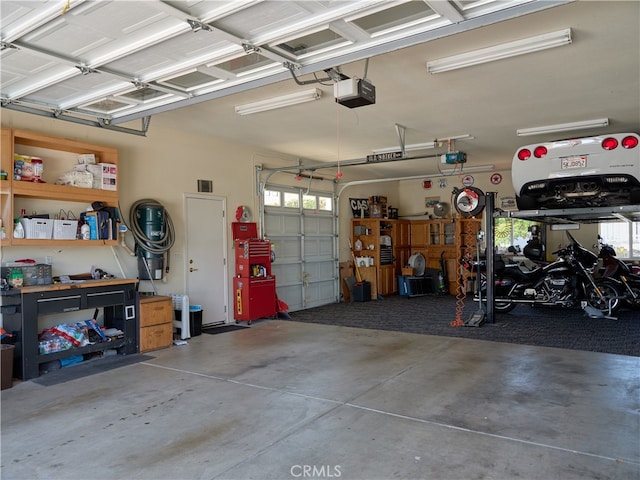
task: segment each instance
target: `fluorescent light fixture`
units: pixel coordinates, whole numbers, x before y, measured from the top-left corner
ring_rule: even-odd
[[[578,223],[570,223],[566,224],[551,224],[549,228],[553,231],[577,230],[581,229],[580,228],[580,224]]]
[[[464,164],[459,164],[461,168],[443,169],[439,169],[439,173],[444,174],[454,174],[475,173],[495,171],[495,165],[491,164],[492,165],[469,166],[469,167],[464,166]]]
[[[434,74],[462,68],[538,51],[572,43],[571,28],[561,30],[510,42],[439,59],[427,62],[427,68],[428,72]]]
[[[609,125],[609,118],[602,118],[593,120],[581,121],[544,126],[519,129],[515,131],[518,136],[527,136],[544,134],[594,128],[605,127]]]
[[[235,108],[235,112],[241,115],[246,115],[275,109],[312,101],[317,100],[322,96],[322,91],[319,89],[309,89],[311,90],[300,91],[295,93],[272,98],[234,107]]]

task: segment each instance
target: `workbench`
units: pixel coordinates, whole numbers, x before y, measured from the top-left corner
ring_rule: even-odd
[[[105,279],[103,280],[88,280],[80,282],[30,286],[3,293],[2,298],[3,321],[5,330],[16,335],[16,343],[14,356],[14,375],[25,380],[38,377],[40,364],[72,356],[114,349],[121,355],[138,353],[138,333],[139,329],[137,279]],[[106,342],[101,342],[53,353],[40,354],[38,337],[40,330],[38,324],[39,316],[83,310],[93,310],[97,308],[104,308],[104,326],[121,330],[125,334],[120,338]]]

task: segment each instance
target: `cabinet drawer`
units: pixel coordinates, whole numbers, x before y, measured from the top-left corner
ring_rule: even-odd
[[[141,353],[153,350],[169,347],[173,341],[173,328],[172,324],[161,324],[163,325],[158,325],[140,328],[140,351]]]
[[[149,298],[141,298],[139,311],[140,315],[140,327],[143,327],[168,323],[172,325],[173,317],[172,302],[170,297],[163,297],[159,298],[155,297]]]
[[[123,289],[118,291],[113,291],[94,293],[88,293],[86,297],[87,299],[87,308],[91,308],[102,307],[106,305],[121,305],[125,304],[125,298]]]
[[[81,310],[81,295],[73,295],[71,296],[62,297],[42,298],[37,300],[39,314],[46,314],[67,312]]]

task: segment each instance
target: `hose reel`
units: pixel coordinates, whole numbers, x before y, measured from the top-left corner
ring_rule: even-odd
[[[132,205],[130,212],[129,226],[136,242],[135,251],[138,261],[138,271],[140,280],[161,280],[165,272],[168,273],[170,269],[170,257],[169,252],[175,241],[175,232],[171,218],[165,208],[158,201],[151,199],[142,199]]]
[[[452,194],[454,198],[454,205],[457,212],[462,216],[466,218],[470,217],[474,217],[480,213],[481,213],[485,206],[485,194],[478,188],[471,186],[462,189],[454,188]]]

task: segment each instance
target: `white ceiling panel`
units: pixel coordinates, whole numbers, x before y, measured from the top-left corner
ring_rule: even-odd
[[[65,109],[71,108],[87,102],[88,98],[105,97],[109,92],[116,91],[129,87],[129,83],[105,74],[90,74],[88,75],[78,75],[65,81],[37,91],[24,97],[24,101],[45,104],[58,105]]]
[[[107,64],[109,68],[143,79],[156,79],[167,74],[166,70],[179,71],[208,63],[220,58],[221,54],[226,57],[231,49],[239,53],[243,50],[238,46],[217,38],[209,32],[204,31],[194,32],[190,31],[161,43],[123,57]]]
[[[305,7],[307,3],[315,3],[313,2],[296,2],[266,1],[249,7],[243,10],[212,22],[212,25],[236,36],[240,38],[244,38],[248,40],[253,39],[265,33],[286,28],[290,29],[310,15],[310,11]]]

